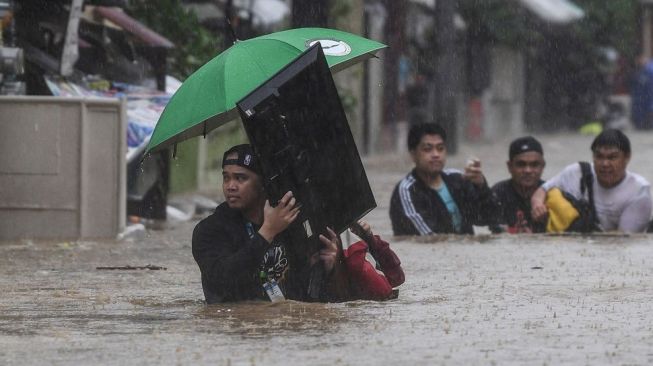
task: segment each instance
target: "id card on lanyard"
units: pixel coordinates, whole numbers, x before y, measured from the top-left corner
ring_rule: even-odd
[[[285,300],[285,297],[278,283],[274,279],[270,279],[262,285],[271,302],[276,302]]]
[[[266,272],[262,270],[259,275],[263,283],[262,286],[272,303],[285,300],[285,297],[277,281],[273,278],[266,278],[268,277]],[[250,239],[253,239],[255,235],[255,230],[253,225],[250,221],[245,224]]]

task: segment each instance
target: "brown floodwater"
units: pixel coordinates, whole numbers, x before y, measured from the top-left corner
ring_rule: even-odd
[[[0,243],[0,365],[125,365],[194,364],[205,365],[349,365],[370,364],[393,365],[561,365],[653,365],[653,236],[502,236],[399,238],[389,240],[402,261],[407,276],[397,299],[385,302],[360,301],[336,304],[301,303],[290,301],[272,304],[261,302],[207,306],[203,303],[199,271],[191,256],[190,239],[194,223],[183,223],[164,231],[151,231],[145,240],[67,242],[61,241],[21,241]],[[383,237],[390,238],[388,204],[394,184],[407,172],[411,164],[405,153],[388,157],[372,157],[364,161],[379,206],[366,218]],[[547,162],[545,178],[554,175],[573,159],[589,159],[590,136],[567,135],[541,136]],[[484,170],[490,183],[505,178],[508,138],[497,144],[463,144],[457,156],[450,156],[447,167],[462,167],[468,156],[482,156]],[[629,167],[653,182],[651,133],[630,134],[635,151]],[[166,270],[96,270],[97,267],[142,266],[163,266]]]
[[[0,244],[0,364],[6,365],[151,364],[269,365],[384,364],[649,364],[653,361],[653,251],[649,236],[504,236],[397,238],[392,244],[404,263],[407,279],[397,299],[385,302],[358,301],[338,304],[304,303],[289,301],[279,303],[253,302],[207,306],[203,303],[199,272],[191,256],[189,238],[193,223],[185,223],[172,230],[152,231],[144,241],[68,242],[20,241]],[[165,267],[158,270],[97,270],[99,266],[147,266]]]

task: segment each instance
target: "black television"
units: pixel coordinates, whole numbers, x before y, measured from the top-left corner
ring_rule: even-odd
[[[261,161],[265,188],[273,205],[290,189],[301,206],[301,214],[294,224],[303,228],[307,238],[318,247],[318,234],[326,233],[326,226],[330,227],[339,234],[374,208],[376,204],[340,99],[321,47],[318,42],[281,70],[266,82],[237,103],[237,107],[250,142]]]

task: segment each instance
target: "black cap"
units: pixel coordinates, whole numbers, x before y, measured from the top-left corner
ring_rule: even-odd
[[[223,155],[222,168],[227,165],[237,165],[251,170],[257,174],[262,176],[262,173],[258,157],[254,153],[251,145],[247,144],[240,144],[242,145],[237,145],[227,150]],[[237,154],[237,159],[227,159],[228,156],[235,153]]]
[[[516,138],[510,145],[509,150],[509,160],[512,160],[514,156],[523,153],[531,151],[540,152],[538,153],[543,154],[543,150],[540,142],[531,136]]]

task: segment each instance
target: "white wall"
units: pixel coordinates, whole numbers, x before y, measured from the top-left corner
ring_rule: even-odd
[[[519,52],[503,47],[496,47],[491,50],[491,84],[482,97],[483,113],[483,135],[485,140],[494,141],[507,136],[517,136],[523,134],[524,130],[523,115],[525,83],[525,71],[524,58]]]
[[[125,226],[126,185],[126,122],[124,101],[105,99],[38,97],[0,97],[0,239],[35,238],[114,238]]]

